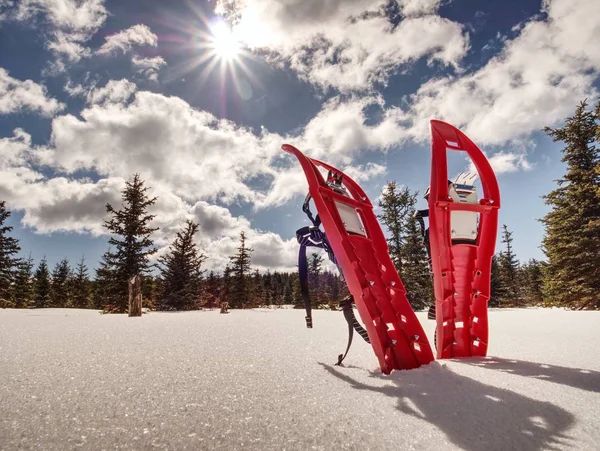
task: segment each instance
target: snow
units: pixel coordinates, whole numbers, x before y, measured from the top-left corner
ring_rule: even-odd
[[[226,316],[214,311],[165,313],[153,312],[137,318],[73,309],[47,309],[39,310],[0,310],[0,449],[70,449],[81,446],[85,449],[185,449],[328,450],[332,449],[389,450],[480,450],[597,449],[600,442],[600,312],[571,312],[558,309],[514,309],[490,310],[490,358],[437,361],[415,370],[381,374],[371,348],[357,334],[343,368],[332,365],[346,346],[347,328],[341,312],[314,311],[314,329],[305,329],[304,310],[277,309],[231,310]],[[417,313],[432,342],[434,322]]]

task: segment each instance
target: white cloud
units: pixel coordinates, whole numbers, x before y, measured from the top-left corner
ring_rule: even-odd
[[[415,16],[427,14],[434,14],[438,11],[440,4],[441,0],[398,0],[401,11],[404,16]]]
[[[414,124],[410,132],[415,139],[423,141],[428,139],[428,120],[433,117],[447,121],[462,129],[475,141],[484,144],[501,144],[511,140],[527,138],[530,133],[562,120],[569,115],[577,102],[587,97],[594,97],[598,94],[592,86],[600,71],[600,28],[597,24],[597,19],[600,15],[600,2],[593,0],[554,0],[543,3],[548,15],[547,20],[533,20],[524,24],[516,38],[505,41],[502,51],[479,70],[471,74],[460,77],[447,76],[431,80],[421,86],[412,99],[412,106],[409,112]]]
[[[529,171],[533,169],[533,165],[527,159],[527,155],[523,153],[501,151],[491,156],[487,156],[489,162],[496,174],[509,173],[516,172],[520,170]],[[469,172],[477,172],[477,171],[473,163],[470,164]]]
[[[55,99],[48,96],[46,87],[29,80],[22,81],[11,77],[5,69],[0,68],[0,114],[6,114],[24,111],[25,110],[36,112],[46,116],[51,116],[64,109],[64,105]]]
[[[424,57],[431,63],[436,61],[446,66],[457,67],[468,49],[468,38],[461,24],[433,15],[405,18],[397,27],[393,27],[385,14],[384,9],[388,2],[381,0],[354,0],[348,1],[296,0],[283,3],[275,0],[258,0],[251,2],[240,0],[228,0],[219,2],[217,10],[235,22],[234,32],[238,39],[252,49],[266,52],[268,58],[277,63],[287,63],[303,78],[316,85],[326,88],[332,87],[341,91],[362,91],[373,87],[374,83],[386,83],[389,77],[398,67]],[[419,10],[436,11],[431,2],[425,2]]]
[[[168,185],[176,194],[188,199],[220,199],[226,202],[243,199],[251,202],[262,196],[248,185],[247,180],[257,176],[269,176],[274,172],[269,166],[269,157],[278,150],[272,146],[271,137],[258,137],[250,131],[225,120],[218,120],[210,113],[194,110],[181,99],[148,92],[138,92],[130,103],[107,102],[92,105],[80,112],[81,119],[71,115],[66,115],[55,118],[52,124],[52,166],[69,173],[82,169],[97,171],[102,176],[116,176],[127,178],[134,172],[140,172],[144,178]],[[126,90],[117,92],[130,93]],[[126,83],[125,88],[132,86]]]
[[[84,44],[102,25],[106,19],[107,15],[103,0],[21,0],[13,5],[5,14],[5,20],[24,21],[35,20],[41,17],[49,26],[47,47],[55,54],[55,60],[50,62],[50,72],[63,72],[67,65],[89,56],[91,52]]]
[[[105,105],[109,103],[115,103],[119,104],[124,103],[131,98],[137,89],[136,84],[125,79],[120,80],[109,80],[105,86],[100,88],[92,88],[87,94],[87,101],[91,104]]]
[[[106,37],[106,41],[97,52],[99,54],[107,54],[120,52],[125,53],[129,52],[134,46],[157,46],[158,39],[156,35],[152,32],[148,26],[142,24],[138,24],[120,32],[111,35]]]
[[[166,61],[160,56],[149,58],[143,58],[135,56],[132,59],[132,64],[138,74],[141,74],[149,80],[154,81],[158,81],[158,73],[162,67],[166,65]]]
[[[366,163],[368,164],[357,166],[352,166],[341,169],[342,171],[355,181],[358,182],[366,181],[384,174],[387,172],[385,166],[373,163]]]

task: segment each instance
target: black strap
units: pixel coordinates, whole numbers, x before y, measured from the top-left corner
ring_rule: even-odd
[[[312,322],[311,305],[310,298],[308,290],[308,266],[306,254],[306,246],[301,244],[299,251],[298,265],[299,271],[299,277],[301,292],[303,299],[306,311],[306,315],[305,319],[307,328],[312,328]]]
[[[319,215],[317,214],[316,218],[314,218],[310,209],[310,205],[309,204],[312,197],[311,196],[309,192],[306,197],[302,208],[303,212],[307,215],[313,224],[314,226],[318,228],[320,226],[321,222]]]
[[[312,328],[312,323],[311,304],[308,283],[308,263],[306,253],[306,247],[315,247],[324,249],[327,253],[330,260],[337,265],[337,262],[330,245],[324,233],[316,226],[306,226],[296,231],[296,236],[300,246],[298,258],[298,266],[301,292],[306,310],[306,319],[307,328]]]
[[[338,362],[334,365],[341,366],[343,361],[348,353],[352,343],[354,329],[367,343],[371,343],[370,342],[367,331],[363,328],[357,320],[354,314],[352,304],[353,304],[353,300],[352,296],[349,296],[340,303],[345,318],[348,324],[348,331],[349,333],[347,347],[345,353],[338,355]]]
[[[341,271],[329,242],[324,232],[319,229],[321,221],[318,215],[314,218],[310,210],[309,203],[311,199],[310,193],[305,199],[302,209],[307,215],[313,224],[313,226],[306,226],[301,228],[296,231],[297,240],[300,245],[298,260],[299,275],[301,292],[306,310],[306,317],[305,317],[307,328],[312,328],[312,310],[308,282],[308,263],[306,253],[306,248],[311,246],[324,249],[327,253],[329,258],[338,268]],[[338,361],[336,365],[341,365],[351,346],[354,329],[368,343],[370,343],[367,331],[363,328],[357,320],[354,314],[352,305],[354,300],[352,296],[348,296],[339,303],[349,327],[349,335],[347,347],[345,353],[338,356]],[[336,182],[341,183],[340,177]],[[333,178],[331,175],[327,178]]]

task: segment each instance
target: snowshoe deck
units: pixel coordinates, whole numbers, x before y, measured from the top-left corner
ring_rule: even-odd
[[[389,256],[387,242],[373,211],[373,206],[367,196],[357,183],[337,169],[321,161],[309,158],[293,146],[284,143],[283,150],[294,155],[299,161],[307,178],[309,189],[328,239],[356,305],[383,373],[388,374],[395,369],[412,369],[431,362],[434,358],[427,336],[407,299],[404,286]],[[318,167],[323,168],[338,176],[349,196],[344,195],[327,184]]]
[[[490,297],[491,263],[495,248],[498,225],[498,211],[500,207],[499,187],[493,169],[483,153],[466,135],[451,125],[437,120],[431,120],[432,148],[432,164],[429,203],[429,236],[431,249],[433,278],[436,303],[436,338],[437,358],[451,358],[471,356],[483,356],[487,355],[488,333],[487,303]],[[483,188],[483,197],[476,204],[460,203],[449,196],[447,158],[447,150],[466,152],[476,166]],[[466,211],[478,214],[478,228],[475,239],[467,243],[452,239],[452,212]]]

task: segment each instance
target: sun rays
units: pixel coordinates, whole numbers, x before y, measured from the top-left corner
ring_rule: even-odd
[[[218,81],[221,89],[222,105],[227,104],[226,100],[233,95],[227,87],[234,86],[237,93],[242,100],[249,100],[257,88],[264,92],[265,88],[257,77],[252,72],[249,63],[255,58],[245,45],[245,40],[239,36],[239,31],[225,20],[217,16],[209,17],[201,7],[188,3],[192,13],[184,17],[170,18],[168,26],[177,32],[169,39],[171,51],[177,54],[178,63],[172,66],[167,80],[173,82],[186,78],[188,89],[196,90],[195,95],[210,81]]]

